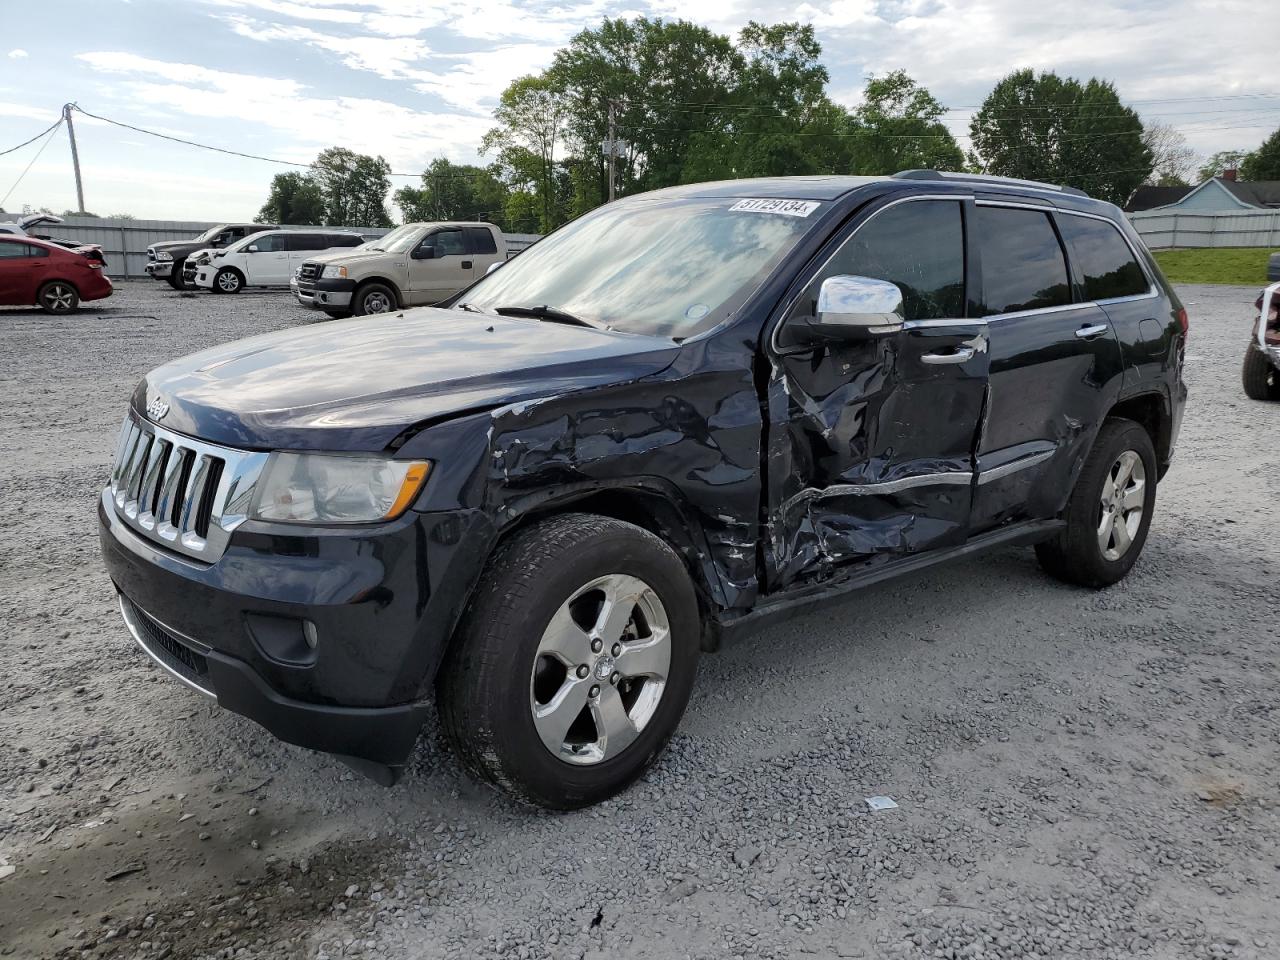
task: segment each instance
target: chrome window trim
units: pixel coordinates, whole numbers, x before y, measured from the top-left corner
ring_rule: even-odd
[[[816,269],[813,276],[819,275],[822,271],[864,227],[885,211],[902,204],[919,201],[944,200],[961,204],[973,198],[971,193],[948,193],[946,194],[916,194],[891,200],[877,209],[858,225]],[[786,350],[778,341],[779,334],[798,297],[786,302],[780,312],[780,320],[774,325],[770,338],[770,346],[775,354],[782,354]],[[913,328],[911,324],[922,324],[931,321],[905,321],[904,329]],[[958,321],[950,318],[941,318],[952,324]],[[801,289],[802,293],[812,278]],[[960,322],[968,322],[960,317]],[[962,245],[962,258],[964,252]]]

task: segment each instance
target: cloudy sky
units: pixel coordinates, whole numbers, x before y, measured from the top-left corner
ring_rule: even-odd
[[[435,155],[473,163],[497,95],[512,78],[541,69],[570,35],[609,16],[687,17],[732,35],[748,20],[812,22],[819,33],[835,99],[855,106],[866,76],[904,67],[948,105],[953,132],[965,133],[968,115],[1000,77],[1018,66],[1110,78],[1147,121],[1172,123],[1199,152],[1253,147],[1280,124],[1280,4],[1250,0],[1029,3],[1024,0],[701,0],[471,0],[93,0],[4,0],[0,39],[0,152],[36,135],[73,99],[88,111],[183,138],[285,160],[307,162],[326,145],[341,144],[387,157],[395,171],[414,173]],[[250,218],[262,204],[272,174],[289,168],[172,144],[76,115],[87,208],[104,215],[124,211],[142,217],[212,220]],[[68,138],[58,134],[0,157],[0,206],[11,211],[30,206],[75,207]]]

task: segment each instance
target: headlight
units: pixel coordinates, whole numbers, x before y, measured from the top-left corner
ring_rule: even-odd
[[[324,267],[322,274],[322,279],[335,279],[347,277],[347,267],[332,265]]]
[[[173,259],[171,253],[164,251],[158,251],[155,256],[157,261],[170,261]]]
[[[258,484],[249,516],[265,521],[311,523],[366,523],[394,519],[407,509],[423,486],[430,469],[430,462],[391,460],[375,457],[275,452],[270,456]]]

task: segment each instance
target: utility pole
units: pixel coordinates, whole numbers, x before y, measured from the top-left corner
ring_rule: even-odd
[[[82,214],[85,212],[85,206],[78,152],[72,117],[73,104],[67,102],[63,109],[63,117],[67,127],[70,143],[76,186],[78,212]]]
[[[616,103],[615,99],[609,99],[608,104],[608,202],[613,202],[615,198],[615,161],[617,150],[616,127]]]

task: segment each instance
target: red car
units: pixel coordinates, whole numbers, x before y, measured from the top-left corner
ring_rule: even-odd
[[[0,235],[0,305],[38,305],[49,313],[64,313],[74,311],[80,302],[106,298],[114,292],[111,282],[103,272],[103,263],[83,253],[32,237]]]

